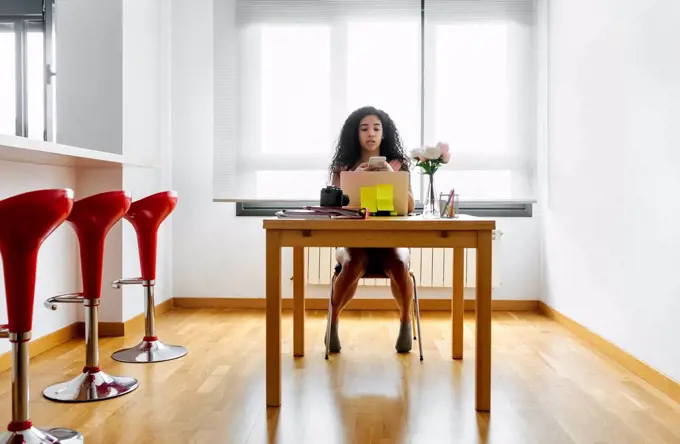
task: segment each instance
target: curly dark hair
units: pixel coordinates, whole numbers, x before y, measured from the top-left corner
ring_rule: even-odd
[[[329,168],[329,178],[332,182],[334,174],[344,169],[350,169],[354,167],[361,157],[361,149],[359,137],[359,126],[362,119],[369,115],[376,115],[381,122],[383,130],[383,138],[380,144],[380,155],[385,157],[388,162],[395,160],[399,160],[404,171],[409,171],[410,160],[406,153],[398,131],[392,118],[384,111],[371,106],[365,106],[354,111],[346,118],[337,141],[335,153]]]

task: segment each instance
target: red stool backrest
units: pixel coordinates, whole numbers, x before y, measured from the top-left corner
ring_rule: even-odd
[[[72,210],[67,220],[71,225],[78,236],[81,262],[81,270],[83,290],[83,298],[88,299],[98,299],[101,295],[104,249],[106,237],[111,228],[123,217],[130,207],[131,197],[127,191],[111,191],[90,196],[75,202]]]
[[[32,331],[33,311],[38,252],[41,245],[50,234],[65,221],[73,206],[73,191],[69,189],[52,189],[35,191],[21,194],[0,201],[0,254],[2,254],[9,330],[12,334]]]
[[[177,193],[173,191],[164,191],[146,197],[132,203],[127,213],[124,217],[132,224],[136,231],[137,235],[140,260],[141,276],[142,280],[154,280],[156,273],[157,241],[157,236],[158,228],[174,209],[177,203]]]

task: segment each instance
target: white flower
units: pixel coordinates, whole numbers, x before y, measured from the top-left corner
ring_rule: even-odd
[[[424,156],[424,150],[421,148],[415,148],[417,149],[413,149],[411,153],[412,158],[418,159],[419,158],[423,158]]]
[[[427,147],[424,152],[424,158],[432,160],[436,160],[440,158],[442,154],[441,149],[438,145],[433,147]]]

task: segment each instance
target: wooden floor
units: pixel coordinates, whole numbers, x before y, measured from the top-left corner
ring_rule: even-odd
[[[154,365],[117,363],[109,357],[115,349],[135,343],[141,335],[101,339],[101,366],[110,374],[136,376],[141,382],[137,391],[117,399],[89,404],[57,404],[41,397],[44,387],[80,373],[85,352],[81,341],[71,341],[31,360],[31,415],[35,425],[73,427],[85,434],[87,444],[112,443],[455,443],[550,444],[567,443],[680,443],[680,408],[633,375],[592,350],[554,322],[537,314],[496,312],[493,317],[492,414],[477,414],[474,410],[474,324],[472,314],[466,312],[464,361],[450,360],[449,318],[446,313],[423,313],[424,362],[420,362],[415,351],[406,357],[395,354],[394,347],[398,325],[396,312],[344,312],[341,322],[342,353],[325,362],[323,352],[324,313],[309,312],[306,331],[307,357],[292,358],[292,315],[287,311],[283,324],[283,405],[280,410],[265,408],[264,375],[264,312],[176,309],[160,317],[157,330],[164,341],[188,346],[189,354],[183,359]],[[10,374],[0,373],[0,413],[7,422],[10,417]]]

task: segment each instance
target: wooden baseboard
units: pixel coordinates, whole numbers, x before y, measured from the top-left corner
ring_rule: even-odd
[[[264,309],[267,301],[263,298],[199,298],[175,297],[173,306],[184,308],[244,309]],[[345,309],[352,310],[398,310],[396,303],[393,299],[352,299]],[[492,310],[503,311],[537,311],[538,301],[532,300],[492,300]],[[451,311],[451,299],[420,299],[420,311]],[[310,310],[326,310],[328,306],[328,298],[310,298],[305,300],[305,309]],[[293,299],[283,299],[283,310],[293,310]],[[465,300],[465,310],[473,312],[475,305],[475,300]]]
[[[538,311],[542,314],[562,325],[578,337],[587,342],[599,351],[606,355],[622,366],[648,383],[675,401],[680,403],[680,383],[667,376],[615,345],[539,300],[538,305]]]
[[[99,337],[120,337],[124,336],[126,331],[128,332],[132,330],[143,329],[144,325],[144,313],[141,313],[136,316],[124,322],[99,322]],[[173,297],[155,306],[155,315],[158,316],[165,313],[173,308]],[[84,322],[77,322],[77,332],[79,337],[84,337],[85,326]]]
[[[48,350],[69,341],[77,336],[77,323],[74,323],[65,327],[29,342],[28,346],[29,350],[29,357],[31,358]],[[10,351],[0,355],[0,371],[4,371],[10,369],[12,364],[12,356]]]

